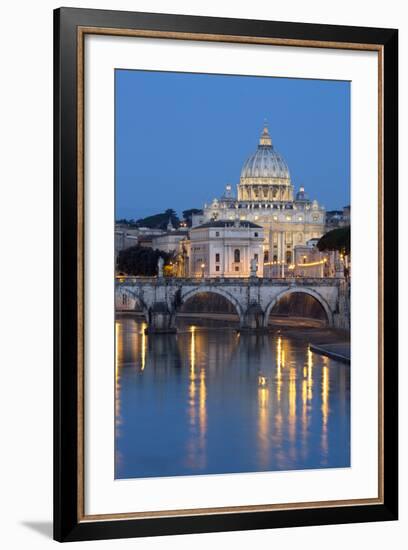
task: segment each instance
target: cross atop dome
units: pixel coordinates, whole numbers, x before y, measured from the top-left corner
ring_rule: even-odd
[[[259,143],[260,146],[272,147],[272,141],[269,132],[268,126],[267,119],[264,119],[264,124],[263,131],[260,138]]]

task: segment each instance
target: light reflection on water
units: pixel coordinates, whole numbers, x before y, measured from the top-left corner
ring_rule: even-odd
[[[115,478],[151,477],[333,467],[346,467],[350,465],[349,386],[349,366],[312,353],[305,343],[274,334],[240,334],[224,328],[208,329],[187,325],[176,335],[144,335],[146,324],[128,317],[116,320],[115,410],[116,439]]]

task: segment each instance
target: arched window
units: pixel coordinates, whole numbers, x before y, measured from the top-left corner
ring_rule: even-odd
[[[235,249],[234,252],[234,261],[235,263],[239,263],[240,261],[240,251],[239,249]]]
[[[292,255],[291,251],[286,251],[286,263],[289,264],[292,262]]]

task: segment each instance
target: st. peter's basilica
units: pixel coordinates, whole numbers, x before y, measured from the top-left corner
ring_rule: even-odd
[[[310,200],[302,185],[296,193],[286,162],[274,146],[267,126],[265,123],[256,151],[248,157],[242,168],[236,196],[231,185],[227,185],[222,196],[205,205],[202,211],[193,215],[189,238],[186,243],[189,260],[189,274],[197,276],[203,271],[205,276],[249,276],[250,260],[255,258],[258,268],[258,276],[262,273],[266,276],[279,266],[286,269],[297,260],[296,249],[303,249],[311,243],[315,243],[325,232],[325,209],[315,200]]]

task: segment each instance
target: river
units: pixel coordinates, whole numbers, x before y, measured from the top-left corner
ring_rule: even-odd
[[[313,353],[306,342],[277,333],[259,334],[239,333],[228,327],[198,327],[184,320],[177,334],[159,335],[144,335],[145,322],[126,316],[116,319],[116,337],[115,478],[156,477],[205,474],[350,467],[350,366]]]

